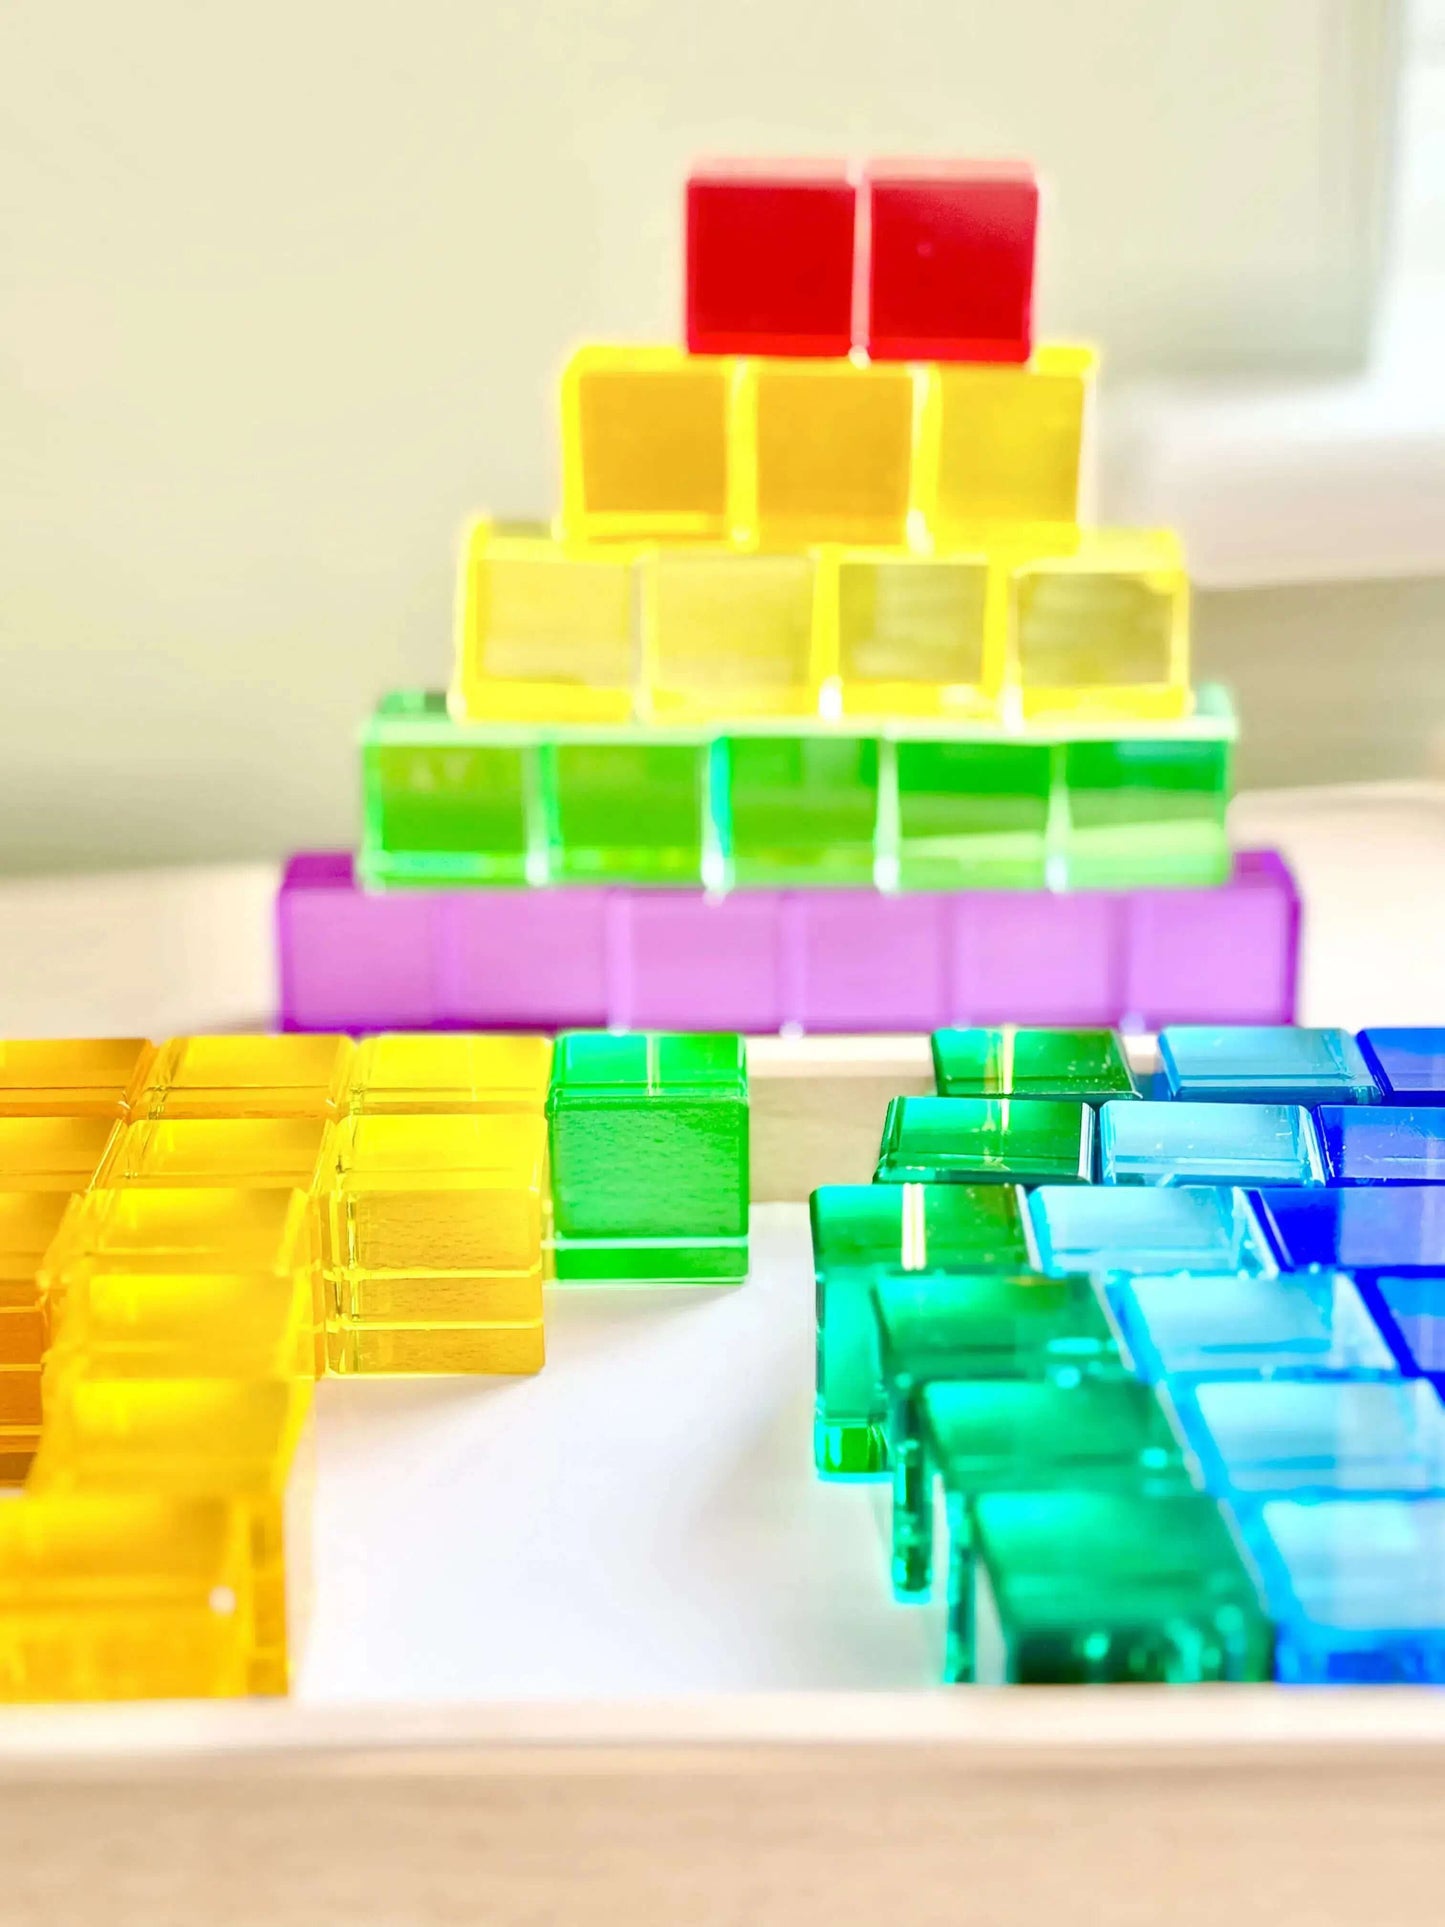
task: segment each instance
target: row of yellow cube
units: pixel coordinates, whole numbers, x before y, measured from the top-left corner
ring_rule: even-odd
[[[105,1698],[285,1691],[309,1585],[305,1512],[313,1378],[326,1370],[534,1370],[542,1363],[541,1285],[546,1179],[544,1101],[551,1046],[537,1038],[384,1038],[356,1047],[343,1038],[181,1038],[157,1050],[137,1039],[0,1045],[0,1310],[5,1345],[0,1375],[25,1391],[28,1432],[12,1434],[12,1477],[39,1439],[23,1495],[0,1504],[0,1699]]]
[[[621,544],[580,546],[482,521],[465,537],[458,589],[456,663],[451,702],[458,720],[555,723],[681,720],[805,715],[981,717],[1061,713],[1177,718],[1189,709],[1189,588],[1179,541],[1170,531],[1016,529],[947,556],[829,546],[784,555]]]
[[[1078,519],[1081,459],[1096,357],[1086,347],[1041,346],[1027,364],[860,364],[847,359],[763,359],[696,356],[668,347],[590,346],[577,350],[564,371],[561,387],[564,532],[572,539],[727,543],[787,549],[819,542],[914,547],[950,546],[985,523],[1071,524]]]

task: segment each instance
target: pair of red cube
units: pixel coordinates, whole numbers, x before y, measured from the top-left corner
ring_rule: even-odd
[[[1038,188],[1032,169],[1023,163],[869,164],[856,176],[841,164],[719,164],[694,171],[687,187],[687,346],[692,353],[839,357],[861,347],[874,360],[1026,361],[1030,353]]]

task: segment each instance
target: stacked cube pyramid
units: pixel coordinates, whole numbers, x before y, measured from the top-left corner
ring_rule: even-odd
[[[283,1018],[298,1029],[605,1023],[710,1028],[878,1029],[921,1020],[889,1006],[890,982],[936,983],[922,1027],[1029,1015],[1039,1021],[1288,1020],[1294,1009],[1293,889],[1276,859],[1232,859],[1224,824],[1236,723],[1225,691],[1190,684],[1188,576],[1171,531],[1093,527],[1082,510],[1095,356],[1031,335],[1038,184],[1022,164],[773,165],[700,168],[686,184],[686,346],[582,346],[561,375],[562,507],[551,526],[476,521],[463,541],[450,694],[403,691],[384,699],[363,733],[364,832],[359,861],[311,855],[294,863],[282,895]],[[1045,973],[1034,1009],[1002,1008],[1017,962],[1077,944],[1071,894],[1096,907],[1082,993]],[[1195,894],[1194,970],[1160,956],[1147,931],[1160,891]],[[886,960],[866,987],[836,955],[838,905],[848,910],[847,952]],[[577,910],[574,968],[557,974],[554,930]],[[724,953],[727,971],[674,967]]]
[[[1445,1682],[1445,1030],[1178,1027],[1162,1032],[1157,1070],[1131,1060],[1109,1031],[954,1030],[933,1038],[938,1096],[898,1097],[888,1109],[874,1184],[823,1187],[811,1200],[819,1318],[815,1461],[825,1478],[892,1477],[892,1580],[900,1600],[926,1599],[934,1589],[935,1505],[947,1516],[946,1678],[1047,1683],[1280,1679],[1292,1683]]]

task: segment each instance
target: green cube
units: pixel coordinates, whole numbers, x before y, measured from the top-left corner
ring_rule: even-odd
[[[932,1052],[937,1092],[946,1097],[1010,1096],[1078,1100],[1096,1106],[1107,1100],[1139,1096],[1120,1037],[1109,1029],[1004,1028],[943,1029],[932,1034]]]
[[[558,1037],[547,1103],[553,1195],[555,1272],[559,1281],[730,1282],[745,1277],[748,1257],[748,1094],[743,1040],[735,1034],[614,1034],[577,1032]]]
[[[539,750],[550,877],[552,881],[695,884],[714,881],[717,862],[710,804],[709,746],[705,738],[674,737],[652,731],[591,736],[559,733]]]
[[[526,807],[528,746],[520,740],[478,740],[478,733],[451,721],[440,693],[402,692],[385,697],[362,731],[364,829],[359,869],[364,882],[376,885],[438,886],[524,881],[528,871],[529,821]]]
[[[1232,866],[1225,819],[1231,784],[1234,718],[1222,690],[1202,689],[1190,733],[1070,742],[1063,746],[1060,856],[1069,888],[1129,888],[1159,885],[1211,885],[1226,881]]]
[[[963,1644],[950,1626],[949,1678],[973,1677],[984,1683],[1185,1683],[1268,1680],[1272,1667],[1272,1629],[1249,1571],[1215,1502],[1203,1494],[1077,1491],[986,1494],[971,1503],[971,1542],[961,1602]]]
[[[876,738],[802,734],[748,734],[721,739],[717,755],[718,809],[721,840],[730,857],[732,880],[739,885],[831,884],[864,886],[873,883],[878,799],[879,744]]]
[[[921,1399],[928,1386],[960,1381],[1047,1380],[1073,1384],[1086,1375],[1123,1374],[1116,1339],[1092,1281],[1079,1275],[1048,1279],[1036,1273],[931,1274],[879,1276],[872,1291],[887,1416],[887,1445],[894,1476],[893,1571],[895,1589],[903,1596],[927,1593],[931,1582],[933,1462],[925,1448]]]
[[[1093,1175],[1094,1111],[1079,1101],[1024,1098],[902,1096],[889,1102],[874,1182],[1089,1182]]]
[[[959,889],[981,887],[1042,887],[1046,881],[1046,841],[1059,747],[1047,742],[902,739],[894,743],[896,794],[896,859],[898,884],[905,889]]]
[[[912,1272],[940,1268],[961,1272],[1027,1270],[1031,1261],[1024,1192],[1010,1185],[905,1185],[823,1186],[810,1200],[817,1315],[817,1380],[814,1433],[815,1462],[819,1472],[830,1477],[877,1477],[887,1469],[887,1405],[870,1287],[878,1270]]]

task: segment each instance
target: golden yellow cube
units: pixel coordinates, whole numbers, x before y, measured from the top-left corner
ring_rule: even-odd
[[[636,554],[626,547],[578,549],[556,541],[545,531],[519,535],[480,520],[468,532],[463,543],[457,606],[456,670],[450,706],[457,719],[536,721],[621,721],[631,717],[638,670]]]
[[[47,1117],[48,1116],[0,1116],[0,1189],[73,1192],[85,1188],[92,1180],[114,1135],[124,1128],[110,1118],[97,1115]]]
[[[355,1112],[408,1114],[468,1112],[540,1114],[544,1108],[552,1061],[551,1039],[523,1034],[393,1033],[370,1037],[358,1047],[351,1087],[351,1107]]]
[[[149,1117],[329,1117],[344,1109],[354,1048],[349,1038],[325,1035],[237,1036],[186,1036],[170,1040],[157,1055],[136,1106],[137,1114]]]
[[[264,1378],[308,1375],[316,1369],[323,1304],[310,1199],[301,1191],[125,1187],[92,1191],[72,1201],[40,1272],[53,1344],[46,1370],[60,1372],[80,1361],[97,1376]]]
[[[100,1117],[114,1119],[124,1117],[154,1054],[149,1041],[135,1038],[13,1040],[0,1042],[0,1116]]]
[[[824,652],[829,638],[815,607],[816,563],[812,554],[769,555],[662,549],[645,562],[644,649],[644,697],[654,716],[688,719],[815,714],[830,665]]]
[[[1008,592],[1011,667],[1021,689],[1025,715],[1061,711],[1169,719],[1186,714],[1190,708],[1188,580],[1178,536],[1167,530],[1085,530],[1073,551],[1027,561],[1010,572]]]
[[[734,420],[733,457],[736,528],[767,548],[791,548],[821,542],[897,545],[907,540],[914,485],[914,375],[906,364],[860,366],[846,360],[759,360],[746,363]]]
[[[729,409],[737,364],[728,358],[690,356],[674,348],[587,346],[574,353],[561,378],[563,530],[570,539],[723,541],[729,537]]]
[[[979,529],[1009,523],[1072,525],[1078,521],[1082,452],[1096,360],[1091,349],[1046,345],[1024,365],[948,363],[929,368],[921,429],[919,505],[934,547],[944,549],[977,541]]]
[[[0,1699],[13,1702],[238,1696],[249,1691],[255,1634],[248,1521],[243,1508],[221,1499],[178,1499],[152,1494],[28,1493],[0,1506]]]
[[[101,1187],[122,1185],[155,1188],[310,1189],[317,1175],[330,1122],[325,1117],[165,1117],[140,1120],[118,1129],[97,1171],[95,1183]]]
[[[843,550],[826,552],[821,567],[837,630],[836,661],[843,713],[851,715],[990,715],[996,707],[1005,669],[999,624],[989,621],[991,579],[988,558],[983,553],[924,558],[899,551]]]

